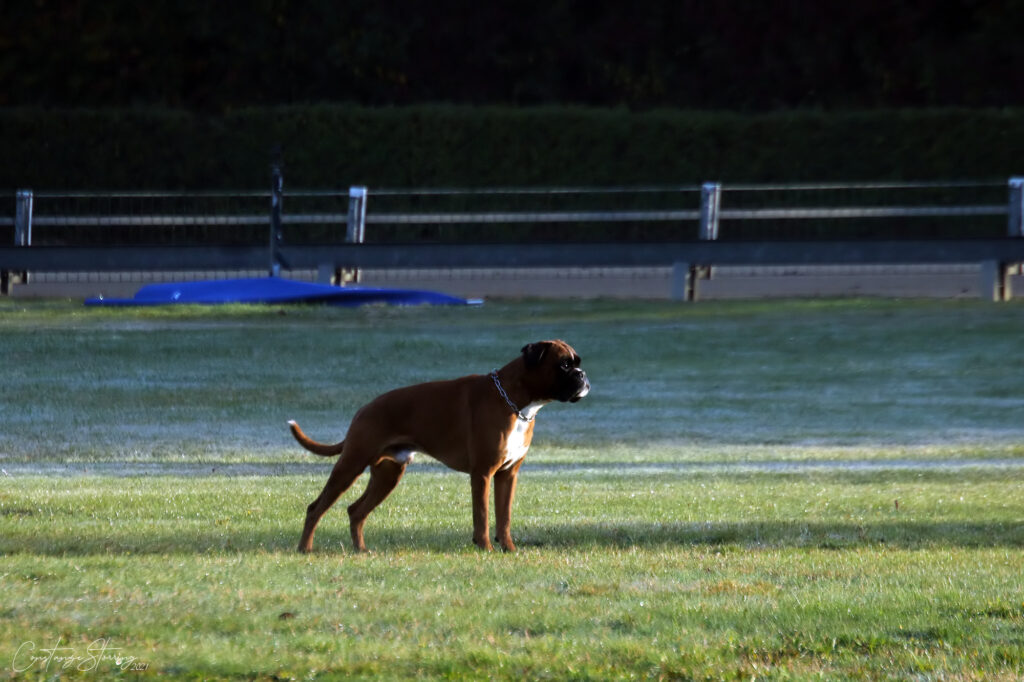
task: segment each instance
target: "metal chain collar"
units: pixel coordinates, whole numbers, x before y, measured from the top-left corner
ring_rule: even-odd
[[[526,422],[532,421],[536,415],[529,417],[525,417],[521,411],[510,398],[502,386],[497,375],[498,369],[493,369],[490,375],[497,389],[501,396],[516,415],[519,420]]]

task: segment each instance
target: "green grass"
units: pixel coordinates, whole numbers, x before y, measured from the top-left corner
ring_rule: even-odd
[[[121,670],[101,649],[167,678],[302,679],[1018,679],[1024,676],[1024,456],[1024,309],[1018,304],[858,301],[676,305],[639,303],[490,303],[479,309],[268,309],[244,307],[111,311],[0,301],[0,339],[5,385],[0,400],[0,636],[0,676],[43,680],[61,673],[99,680]],[[369,556],[350,552],[344,507],[357,496],[352,491],[323,519],[313,556],[294,553],[305,506],[320,491],[330,464],[292,446],[283,421],[294,416],[314,438],[339,438],[356,406],[393,385],[486,370],[509,359],[525,341],[563,336],[581,352],[595,388],[586,401],[544,409],[521,479],[513,523],[519,554],[484,554],[473,549],[466,477],[420,461],[366,525]],[[32,659],[56,646],[85,671]],[[966,469],[911,468],[908,462],[976,461]],[[822,461],[875,462],[877,469],[819,466]]]
[[[487,371],[509,360],[526,341],[558,336],[569,340],[584,357],[595,387],[585,404],[545,409],[537,438],[550,453],[589,444],[646,460],[802,459],[810,448],[831,447],[830,458],[851,447],[856,459],[882,445],[903,457],[986,457],[1019,456],[1024,438],[1024,354],[1020,353],[1024,308],[1018,302],[999,307],[976,302],[868,302],[867,301],[707,304],[693,306],[646,303],[490,303],[480,308],[345,309],[232,307],[127,311],[86,309],[65,304],[0,303],[0,332],[5,384],[0,396],[0,461],[294,461],[295,452],[283,422],[295,417],[313,437],[340,436],[355,409],[388,387]]]
[[[59,640],[83,656],[98,638],[168,676],[305,678],[331,673],[350,678],[493,678],[756,677],[948,675],[951,679],[1024,675],[1024,527],[1024,476],[985,475],[830,476],[612,476],[585,481],[526,472],[517,508],[518,555],[484,555],[470,547],[468,486],[460,475],[435,473],[411,475],[367,525],[373,555],[352,555],[342,509],[325,518],[314,556],[294,554],[303,506],[323,480],[311,476],[173,478],[19,478],[5,486],[0,507],[3,607],[0,622],[0,660],[26,666],[24,642],[48,649]]]

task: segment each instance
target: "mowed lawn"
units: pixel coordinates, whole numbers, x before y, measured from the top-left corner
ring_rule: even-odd
[[[4,381],[0,405],[0,675],[19,679],[156,675],[171,679],[1020,679],[1024,670],[1024,310],[1019,303],[850,301],[749,303],[491,302],[480,308],[208,308],[96,311],[68,303],[0,302],[0,344]],[[331,465],[292,444],[284,422],[293,417],[316,439],[338,441],[357,406],[397,385],[490,370],[512,358],[525,342],[562,337],[579,350],[595,388],[585,401],[543,409],[522,475],[512,527],[520,552],[484,554],[472,547],[468,479],[427,460],[414,463],[399,488],[367,521],[368,556],[351,552],[344,509],[358,494],[354,489],[323,519],[312,556],[294,553],[306,504],[319,493]]]

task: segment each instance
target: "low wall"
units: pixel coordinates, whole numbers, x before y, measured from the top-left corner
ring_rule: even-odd
[[[788,267],[716,267],[710,280],[701,280],[698,285],[700,300],[833,297],[978,298],[982,290],[981,266],[966,264],[939,266],[810,266]],[[538,268],[495,270],[372,270],[364,272],[362,282],[368,285],[437,290],[470,298],[609,298],[663,300],[671,298],[672,268]],[[263,275],[263,272],[171,272],[167,273],[93,273],[31,274],[29,283],[12,285],[12,298],[45,298],[128,297],[146,283]],[[284,272],[287,277],[309,281],[318,279],[315,271]],[[1024,292],[1024,277],[1013,276],[1010,284],[1016,292]]]

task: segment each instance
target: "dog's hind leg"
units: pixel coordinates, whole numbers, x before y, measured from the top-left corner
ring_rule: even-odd
[[[363,527],[368,516],[375,508],[389,496],[401,479],[408,463],[408,459],[399,460],[384,458],[370,468],[370,479],[365,492],[348,509],[350,520],[351,535],[354,547],[359,552],[367,551],[363,535]]]
[[[313,536],[316,528],[321,518],[331,507],[351,486],[361,474],[366,465],[347,451],[336,463],[321,493],[308,507],[303,531],[298,548],[299,552],[307,553],[312,551]]]

